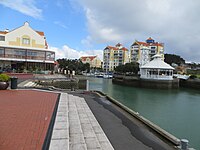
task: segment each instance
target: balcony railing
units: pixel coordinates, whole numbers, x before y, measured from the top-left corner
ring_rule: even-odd
[[[54,61],[54,58],[48,58],[44,59],[46,58],[43,56],[29,56],[19,55],[7,54],[3,55],[5,54],[0,54],[0,57],[3,58],[12,58],[19,59],[23,59],[27,60],[25,59],[35,60],[47,60]]]

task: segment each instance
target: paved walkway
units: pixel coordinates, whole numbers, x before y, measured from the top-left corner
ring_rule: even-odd
[[[64,150],[62,149],[69,150],[113,150],[113,148],[103,131],[93,114],[84,99],[77,96],[70,95],[66,93],[62,93],[61,95],[59,104],[55,123],[54,127],[51,141],[50,146],[50,150]]]
[[[32,150],[42,149],[42,148],[46,135],[54,108],[57,100],[58,94],[54,93],[36,91],[32,90],[1,90],[0,93],[0,150],[16,150],[21,149],[28,150]]]
[[[174,150],[176,148],[146,126],[118,107],[106,99],[90,92],[72,92],[68,93],[61,93],[55,120],[51,137],[49,149],[52,150],[111,150],[115,149],[118,150],[128,150],[132,149],[141,150]],[[5,90],[0,92],[0,149],[12,150],[25,149],[33,149],[35,150],[42,149],[44,143],[46,143],[45,139],[48,131],[52,115],[55,108],[58,96],[58,93],[34,90]]]

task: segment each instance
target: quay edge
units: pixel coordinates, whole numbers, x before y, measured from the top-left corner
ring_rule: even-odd
[[[167,89],[175,89],[179,88],[179,79],[175,78],[172,80],[161,80],[145,79],[141,79],[138,77],[132,77],[120,75],[115,75],[112,80],[113,83],[118,84],[129,86],[138,87],[146,88],[150,88]]]
[[[150,121],[139,114],[139,113],[132,110],[127,107],[119,102],[113,98],[100,91],[91,91],[101,95],[102,96],[104,96],[113,103],[127,112],[131,115],[136,118],[144,124],[146,125],[154,131],[160,135],[165,139],[172,143],[174,145],[178,147],[180,146],[181,142],[182,141],[173,135],[169,133],[160,127]]]

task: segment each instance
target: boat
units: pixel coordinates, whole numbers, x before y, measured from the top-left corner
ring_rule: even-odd
[[[104,73],[103,78],[110,79],[114,76],[110,74],[105,74]]]

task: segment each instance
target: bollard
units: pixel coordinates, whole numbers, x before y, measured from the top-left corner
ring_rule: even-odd
[[[186,139],[181,139],[181,150],[188,150],[188,145],[189,141]]]
[[[86,91],[89,91],[89,80],[86,80]]]

